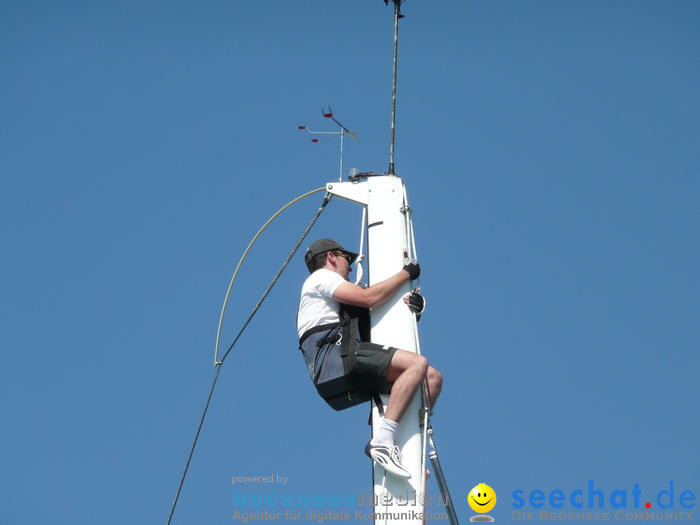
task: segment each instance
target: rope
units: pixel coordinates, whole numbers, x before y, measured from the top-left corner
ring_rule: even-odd
[[[366,228],[367,218],[367,208],[368,207],[364,206],[362,211],[361,228],[361,233],[359,251],[358,257],[355,261],[356,267],[357,269],[355,283],[353,284],[359,285],[364,273],[362,264],[365,258],[364,253],[364,236]]]
[[[230,345],[221,360],[216,363],[216,369],[193,442],[188,455],[185,466],[167,521],[167,525],[171,523],[188,471],[215,389],[223,363],[250,322],[261,306],[299,248],[330,200],[331,194],[326,193],[321,205],[293,248],[251,312],[234,340]],[[314,190],[294,200],[274,214],[258,232],[244,253],[243,259],[257,238],[272,220],[289,206],[302,198],[321,190]],[[235,274],[229,286],[229,294],[235,278]],[[235,271],[237,273],[241,263],[240,262]]]
[[[229,283],[223,304],[221,310],[218,325],[215,345],[214,364],[219,364],[218,353],[224,317],[232,289],[240,269],[250,250],[264,230],[285,210],[300,200],[313,194],[324,190],[326,188],[322,187],[303,194],[286,204],[281,208],[267,220],[254,236],[244,251],[236,267]]]
[[[222,367],[217,367],[199,423],[191,448],[189,452],[184,470],[181,478],[178,487],[167,521],[167,525],[170,525],[173,516],[176,508],[193,455],[195,449],[203,426],[204,422],[213,394]]]
[[[229,346],[221,360],[218,364],[220,366],[229,354],[240,337],[274,286],[301,245],[315,223],[327,205],[331,198],[331,194],[327,193],[321,205],[312,219],[281,266],[277,273],[266,289],[258,302],[251,312],[237,335]]]

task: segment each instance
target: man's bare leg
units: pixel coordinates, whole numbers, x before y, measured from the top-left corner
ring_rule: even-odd
[[[430,406],[433,406],[440,392],[442,385],[442,376],[437,370],[428,365],[428,360],[423,356],[403,350],[397,350],[394,355],[387,371],[386,378],[388,382],[393,383],[385,415],[387,419],[398,422],[416,391],[427,376],[428,382],[429,398]]]
[[[433,406],[440,392],[442,385],[442,376],[437,370],[429,366],[426,358],[415,353],[402,350],[397,350],[394,354],[386,374],[387,381],[393,383],[384,418],[373,438],[366,446],[365,451],[367,455],[386,469],[396,475],[405,478],[410,478],[411,474],[402,466],[400,453],[394,442],[394,433],[398,427],[398,422],[411,400],[417,389],[425,382],[427,386],[429,404]]]
[[[436,369],[429,365],[427,373],[428,403],[431,409],[433,408],[440,394],[442,387],[443,381],[442,374]]]

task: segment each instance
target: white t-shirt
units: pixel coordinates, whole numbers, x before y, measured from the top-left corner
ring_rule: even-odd
[[[333,299],[332,295],[340,284],[346,281],[342,276],[330,270],[323,268],[317,270],[308,277],[302,287],[297,320],[297,328],[299,337],[309,329],[320,325],[334,323],[339,321],[339,303]]]

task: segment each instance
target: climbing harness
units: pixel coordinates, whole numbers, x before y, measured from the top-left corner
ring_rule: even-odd
[[[360,382],[356,376],[357,362],[357,351],[362,347],[362,343],[370,343],[370,324],[369,309],[340,303],[338,322],[321,325],[309,329],[300,337],[299,348],[303,355],[312,381],[321,397],[336,411],[342,410],[370,400],[381,403],[379,394]]]

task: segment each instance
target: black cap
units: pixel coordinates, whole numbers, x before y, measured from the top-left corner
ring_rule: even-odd
[[[357,259],[358,254],[345,249],[337,241],[327,238],[323,238],[314,242],[308,249],[305,255],[305,262],[309,271],[313,273],[313,260],[315,256],[332,250],[337,250],[349,255],[352,257],[351,264]]]

